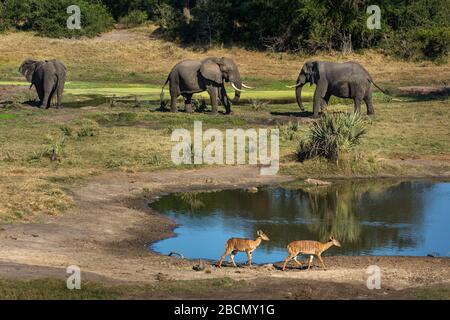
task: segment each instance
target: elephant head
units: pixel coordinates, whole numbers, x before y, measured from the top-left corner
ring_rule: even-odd
[[[238,67],[232,59],[221,57],[223,58],[208,58],[203,60],[200,68],[200,72],[204,78],[205,78],[216,83],[221,84],[225,81],[230,83],[235,90],[235,95],[232,103],[237,103],[240,97],[240,93],[243,91],[242,87],[247,88],[252,88],[242,83]]]
[[[318,61],[307,61],[303,66],[297,79],[297,82],[295,86],[296,90],[296,99],[299,106],[302,111],[305,111],[302,101],[301,95],[302,91],[302,87],[307,83],[313,84],[317,84],[320,77],[319,70]]]
[[[32,82],[34,71],[35,71],[37,66],[41,63],[40,61],[30,60],[32,59],[27,59],[21,64],[19,68],[19,72],[26,77],[27,81]]]

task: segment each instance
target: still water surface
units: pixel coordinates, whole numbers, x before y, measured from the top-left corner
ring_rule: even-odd
[[[377,181],[339,182],[329,187],[311,188],[299,187],[297,182],[281,187],[259,189],[257,193],[250,193],[244,190],[226,190],[211,192],[178,193],[164,196],[150,205],[155,210],[177,221],[181,225],[175,229],[176,236],[153,244],[150,248],[163,254],[176,250],[188,258],[218,259],[223,254],[225,241],[231,237],[240,237],[253,238],[257,230],[261,229],[270,237],[270,241],[263,242],[253,255],[253,262],[263,263],[280,261],[286,257],[286,246],[290,241],[306,239],[323,241],[331,234],[341,242],[342,248],[333,247],[323,255],[397,255],[424,256],[430,253],[448,256],[450,252],[450,182],[416,181]],[[239,253],[236,257],[237,262],[247,261],[245,253]]]

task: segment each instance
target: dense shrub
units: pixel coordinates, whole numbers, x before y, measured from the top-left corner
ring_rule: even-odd
[[[445,61],[449,53],[450,13],[449,0],[385,0],[375,1],[381,10],[381,30],[371,30],[367,28],[366,22],[369,15],[366,11],[368,6],[374,4],[372,0],[171,0],[0,0],[0,31],[10,28],[16,28],[22,30],[36,30],[39,34],[52,37],[93,36],[112,28],[113,18],[128,27],[140,25],[148,19],[158,23],[164,36],[168,39],[178,41],[188,45],[199,45],[203,46],[237,44],[253,49],[268,49],[274,51],[286,51],[314,54],[320,51],[337,50],[345,53],[366,48],[382,48],[387,53],[406,59]],[[65,10],[70,4],[79,4],[82,12],[82,30],[69,30],[65,27],[68,16]]]
[[[417,35],[417,39],[420,44],[420,50],[424,57],[433,60],[440,60],[449,55],[450,49],[450,28],[435,28],[433,29],[427,29],[419,30]]]
[[[159,4],[163,3],[166,1],[158,0],[102,0],[106,7],[108,7],[114,19],[118,20],[122,17],[126,16],[129,12],[137,10],[138,11],[143,11],[147,13],[147,17],[151,19],[155,18],[157,14],[157,9]]]
[[[5,25],[21,30],[35,30],[39,35],[53,37],[66,37],[95,36],[112,28],[113,24],[113,20],[106,7],[98,0],[4,0],[2,9],[0,19]],[[67,20],[71,14],[67,13],[67,8],[71,5],[79,5],[81,13],[81,30],[74,29],[72,30],[67,28]]]
[[[181,5],[182,1],[162,1],[157,14],[165,35],[172,40],[176,39],[187,44],[207,45],[222,44],[237,44],[256,49],[269,49],[275,51],[289,51],[313,54],[321,50],[337,50],[345,52],[367,48],[384,48],[387,52],[405,58],[440,60],[447,55],[447,34],[450,29],[450,7],[447,0],[433,0],[411,1],[406,0],[378,1],[381,12],[381,29],[369,30],[366,24],[369,14],[365,11],[374,1],[300,0],[196,0],[194,6],[190,0],[192,19],[184,19]]]
[[[145,23],[148,19],[147,12],[139,10],[131,10],[126,16],[122,17],[119,19],[119,23],[123,26],[127,28],[130,28],[139,26]]]
[[[365,132],[364,126],[359,113],[350,114],[344,113],[338,113],[334,114],[326,114],[313,124],[309,130],[305,139],[300,142],[297,152],[297,160],[302,161],[319,156],[323,157],[330,160],[337,161],[341,153],[349,150],[359,143],[361,137]]]

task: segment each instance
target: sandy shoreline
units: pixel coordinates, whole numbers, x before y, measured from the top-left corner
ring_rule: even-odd
[[[0,278],[65,278],[68,265],[79,265],[85,279],[108,283],[147,284],[160,281],[208,279],[226,277],[238,280],[243,279],[256,284],[255,290],[275,281],[279,283],[317,282],[317,287],[324,286],[323,297],[330,297],[325,289],[335,288],[338,295],[347,286],[355,287],[355,297],[378,296],[382,293],[366,292],[367,266],[375,264],[382,268],[383,283],[389,292],[423,286],[450,284],[450,259],[425,257],[353,257],[347,256],[327,257],[328,271],[317,269],[308,271],[293,269],[282,273],[275,265],[236,268],[226,267],[219,269],[208,265],[209,272],[194,271],[193,267],[198,261],[165,256],[147,250],[148,244],[173,235],[177,223],[148,208],[147,203],[163,194],[182,191],[240,188],[281,183],[294,179],[287,176],[260,176],[257,167],[220,167],[189,170],[176,170],[145,173],[113,173],[92,179],[84,185],[72,191],[76,207],[58,217],[46,217],[35,223],[21,224],[3,224],[0,229],[1,248],[0,255]],[[280,298],[298,298],[307,293],[303,292],[290,296],[272,296]],[[311,297],[315,297],[319,292],[311,292]],[[240,290],[241,297],[246,298]],[[349,299],[353,296],[343,295]]]

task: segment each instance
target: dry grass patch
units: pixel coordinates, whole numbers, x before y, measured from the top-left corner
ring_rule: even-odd
[[[191,48],[183,48],[175,44],[151,36],[155,26],[130,31],[117,30],[92,39],[53,39],[38,37],[32,33],[18,32],[9,33],[0,37],[0,45],[2,52],[0,59],[0,76],[9,79],[22,79],[16,70],[20,62],[29,57],[37,59],[60,58],[69,68],[69,79],[74,80],[107,81],[118,80],[122,82],[141,80],[160,84],[174,64],[182,59],[210,56],[227,56],[235,59],[238,63],[243,76],[256,80],[259,84],[270,87],[273,80],[291,82],[295,80],[302,65],[306,60],[355,61],[362,63],[372,74],[377,82],[388,86],[413,85],[445,85],[450,77],[450,65],[436,65],[430,62],[414,63],[399,61],[373,51],[367,51],[362,54],[343,55],[339,53],[319,55],[307,57],[292,54],[250,51],[238,47],[226,48],[215,48],[204,50],[195,50]],[[113,35],[120,32],[120,36]]]

